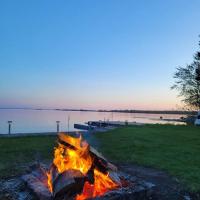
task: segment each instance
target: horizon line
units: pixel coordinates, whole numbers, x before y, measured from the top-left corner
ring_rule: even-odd
[[[153,109],[94,109],[76,108],[51,108],[33,107],[0,107],[1,110],[17,109],[30,110],[50,110],[67,111],[86,111],[103,112],[126,112],[124,111],[129,112],[196,112],[195,110],[171,109],[161,109],[157,110]]]

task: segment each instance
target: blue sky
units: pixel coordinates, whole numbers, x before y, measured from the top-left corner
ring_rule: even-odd
[[[198,43],[200,31],[199,21],[200,17],[200,0],[170,0],[166,1],[160,0],[84,0],[73,0],[69,1],[63,0],[56,1],[50,0],[32,0],[28,1],[2,0],[0,6],[0,107],[38,107],[101,108],[110,109],[114,108],[125,109],[174,109],[181,103],[177,96],[177,92],[169,90],[174,81],[172,77],[177,66],[183,66],[192,61],[193,55],[198,48]]]

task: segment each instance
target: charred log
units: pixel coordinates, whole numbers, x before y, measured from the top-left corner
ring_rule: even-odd
[[[67,196],[69,197],[81,192],[82,191],[85,180],[85,178],[83,174],[78,170],[68,170],[58,175],[56,179],[54,180],[53,185],[53,196],[55,200],[59,200],[62,199]]]
[[[114,181],[120,188],[122,185],[121,179],[119,175],[119,174],[113,171],[109,171],[108,175],[112,181]]]
[[[51,178],[51,182],[52,186],[54,182],[55,181],[59,174],[59,173],[56,166],[53,164],[51,164],[49,172]]]
[[[26,182],[29,188],[35,195],[40,200],[52,200],[52,196],[46,184],[36,177],[32,173],[30,174],[24,175],[22,176],[22,180],[25,181],[25,184]],[[44,177],[43,177],[44,179],[46,178]]]

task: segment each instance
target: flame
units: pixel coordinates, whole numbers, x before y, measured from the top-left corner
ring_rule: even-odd
[[[52,194],[53,190],[52,185],[51,176],[49,172],[46,173],[47,177],[47,182],[50,193],[51,192]]]
[[[54,164],[57,168],[59,173],[61,173],[65,171],[70,169],[74,169],[79,170],[85,175],[91,167],[92,163],[92,159],[90,155],[89,154],[89,145],[84,141],[82,141],[81,135],[79,138],[75,138],[67,135],[61,134],[60,133],[60,138],[68,144],[73,145],[71,146],[76,148],[74,149],[66,148],[65,146],[59,143],[57,148],[55,149],[54,156],[54,160],[53,162]]]
[[[82,194],[76,196],[76,200],[83,200],[93,198],[97,196],[101,196],[102,195],[106,192],[112,189],[117,187],[118,185],[112,181],[109,177],[109,174],[106,174],[106,175],[102,173],[96,169],[94,169],[94,184],[90,184],[87,180],[87,182],[85,182]]]
[[[91,168],[93,163],[93,159],[90,154],[90,148],[87,142],[82,140],[81,135],[79,138],[75,138],[68,135],[63,134],[59,134],[59,137],[62,142],[59,142],[57,147],[55,149],[54,154],[54,158],[53,163],[56,167],[59,173],[61,173],[67,170],[72,169],[79,170],[83,175],[87,175],[87,173]],[[109,176],[109,174],[104,174],[97,169],[95,167],[94,172],[94,184],[91,184],[87,181],[85,182],[82,193],[76,196],[76,200],[83,200],[94,197],[102,195],[109,190],[110,190],[117,187],[118,186]],[[53,191],[51,177],[50,173],[47,173],[49,190],[52,192]],[[69,147],[63,144],[61,143],[65,142]]]

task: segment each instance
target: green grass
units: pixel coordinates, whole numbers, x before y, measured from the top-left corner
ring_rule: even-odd
[[[189,126],[159,125],[148,125],[144,126],[136,126],[121,128],[107,132],[95,134],[94,137],[98,139],[100,146],[100,151],[107,157],[113,161],[120,162],[137,163],[145,166],[149,166],[167,171],[170,174],[176,177],[188,188],[192,191],[200,191],[200,127]],[[54,136],[26,136],[28,137],[6,138],[0,137],[0,178],[5,178],[22,173],[26,169],[22,166],[27,166],[39,158],[43,161],[47,160],[51,161],[53,154],[53,149],[55,145],[56,137]]]
[[[192,191],[200,191],[200,127],[189,126],[159,125],[148,125],[144,126],[137,126],[131,127],[121,128],[104,133],[99,133],[95,135],[99,140],[101,145],[100,148],[103,153],[109,158],[117,162],[122,162],[137,163],[145,166],[149,166],[167,171],[171,175],[177,177],[186,187]]]
[[[29,163],[33,163],[35,161],[39,159],[45,160],[49,160],[52,159],[53,152],[53,148],[55,145],[55,136],[26,136],[28,137],[6,138],[0,138],[0,178],[5,178],[11,176],[16,175],[22,172],[24,168],[23,166],[27,166]]]

